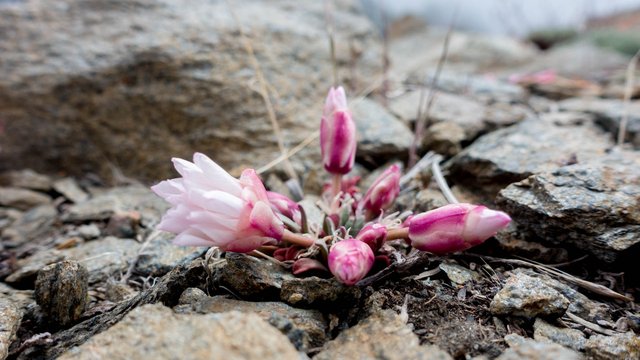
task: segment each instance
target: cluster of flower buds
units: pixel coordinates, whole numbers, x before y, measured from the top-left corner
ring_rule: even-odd
[[[334,177],[325,189],[326,212],[323,224],[316,224],[323,230],[303,234],[310,228],[302,209],[297,203],[282,194],[267,191],[255,171],[251,169],[245,170],[239,179],[233,177],[205,155],[196,152],[192,162],[173,158],[174,167],[182,177],[163,181],[151,188],[172,205],[158,226],[159,229],[175,233],[174,244],[185,246],[215,246],[225,251],[244,252],[259,250],[270,253],[277,260],[291,263],[293,274],[300,275],[315,272],[330,274],[346,285],[354,285],[366,276],[382,258],[387,265],[389,251],[399,251],[385,243],[392,240],[403,239],[415,249],[438,254],[459,252],[480,244],[507,226],[511,220],[507,214],[480,205],[464,204],[452,204],[400,220],[392,221],[385,217],[399,194],[401,171],[399,165],[392,165],[383,172],[362,196],[357,186],[360,177],[341,178],[353,168],[356,146],[356,132],[343,87],[329,90],[322,115],[320,136],[323,167]],[[321,251],[311,251],[307,248],[316,248]]]

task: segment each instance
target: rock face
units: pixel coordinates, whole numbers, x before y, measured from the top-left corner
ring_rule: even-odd
[[[628,113],[628,123],[627,123],[625,140],[631,142],[636,148],[640,148],[640,101],[631,101],[627,110],[625,110],[624,103],[620,100],[612,99],[590,98],[573,98],[559,102],[559,108],[566,111],[583,112],[593,114],[598,122],[609,131],[617,136],[624,111]]]
[[[636,359],[640,358],[640,338],[632,332],[610,336],[596,335],[592,336],[587,340],[585,352],[592,358],[597,359],[611,360],[618,359]]]
[[[351,105],[354,121],[356,122],[358,141],[357,155],[360,157],[385,156],[391,156],[405,154],[408,150],[413,138],[413,134],[407,126],[394,116],[389,113],[385,108],[373,101],[365,98]]]
[[[335,339],[328,343],[322,351],[313,358],[317,360],[348,359],[358,359],[397,360],[406,359],[439,360],[448,360],[452,359],[447,353],[435,346],[420,346],[419,339],[406,324],[403,318],[390,310],[385,310],[370,317],[353,327],[344,331]]]
[[[281,330],[287,334],[292,343],[300,345],[300,349],[308,349],[321,346],[326,342],[326,331],[327,325],[323,315],[320,311],[316,310],[297,309],[280,302],[251,302],[229,299],[222,296],[217,296],[211,297],[205,296],[197,299],[189,304],[177,307],[182,311],[188,309],[191,311],[199,313],[221,313],[234,310],[246,313],[254,313],[273,325],[277,325]],[[181,296],[182,299],[187,296]],[[285,326],[279,326],[281,324]]]
[[[578,360],[583,359],[583,356],[577,352],[557,344],[546,342],[539,342],[516,335],[507,335],[504,340],[511,346],[504,353],[497,358],[497,360],[555,360],[559,359],[574,360]]]
[[[0,48],[3,58],[0,67],[0,106],[3,110],[0,163],[2,167],[17,166],[52,172],[66,171],[77,174],[93,171],[110,178],[114,167],[137,178],[148,179],[166,178],[173,174],[169,160],[172,156],[189,157],[195,149],[211,155],[226,168],[238,165],[264,165],[279,154],[263,100],[259,93],[250,59],[238,34],[238,25],[225,2],[195,1],[186,6],[179,0],[152,1],[148,0],[118,1],[107,4],[99,1],[69,0],[56,4],[40,0],[3,3],[0,7]],[[322,101],[330,84],[331,64],[326,37],[324,8],[321,3],[301,4],[295,1],[283,0],[274,2],[249,1],[233,7],[233,11],[242,24],[272,91],[272,98],[287,144],[296,144],[318,127]],[[357,71],[366,77],[373,71],[368,53],[377,48],[369,21],[352,11],[352,5],[342,3],[333,14],[339,44],[355,41],[358,47],[367,50],[358,61]]]
[[[496,294],[491,303],[490,309],[493,314],[500,315],[513,315],[531,318],[538,316],[561,316],[567,309],[570,303],[561,293],[545,284],[541,280],[522,273],[514,273],[507,281],[501,290]]]
[[[59,359],[86,359],[107,358],[116,360],[149,358],[164,359],[210,359],[221,355],[226,359],[266,360],[271,359],[299,360],[301,358],[286,337],[255,314],[245,314],[233,311],[221,314],[176,314],[161,304],[142,306],[133,310],[121,321],[107,330],[93,337],[85,343],[64,353]]]
[[[597,160],[562,167],[554,171],[539,173],[521,182],[513,184],[500,192],[497,202],[501,208],[511,214],[516,222],[531,233],[550,242],[558,244],[568,243],[593,254],[604,261],[613,262],[620,256],[631,256],[638,251],[636,244],[640,242],[640,210],[637,205],[640,194],[640,156],[635,152],[616,152]]]
[[[12,302],[8,299],[3,297],[4,298],[0,298],[0,359],[4,360],[7,356],[12,341],[15,340],[16,333],[20,324],[22,317],[22,311]]]
[[[603,156],[608,148],[613,144],[611,138],[603,132],[591,121],[583,116],[556,115],[551,114],[538,118],[531,118],[508,128],[502,129],[481,137],[451,160],[448,164],[452,177],[455,181],[474,188],[481,188],[494,194],[511,183],[522,180],[535,173],[552,170],[568,163],[579,162]]]
[[[45,267],[41,269],[36,280],[35,291],[35,298],[42,311],[48,318],[50,322],[64,326],[70,324],[79,319],[86,306],[88,293],[88,271],[84,266],[75,261],[63,261]]]

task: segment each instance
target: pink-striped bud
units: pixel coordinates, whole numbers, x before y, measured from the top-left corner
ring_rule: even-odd
[[[374,254],[370,247],[364,242],[354,239],[347,239],[338,242],[331,247],[328,258],[328,263],[331,273],[341,282],[347,285],[353,285],[366,276],[373,266],[375,258]]]
[[[297,224],[301,226],[301,216],[300,206],[295,202],[286,196],[277,192],[267,191],[267,195],[272,209],[277,213],[279,213],[292,220]]]
[[[368,190],[363,199],[363,207],[366,212],[366,217],[369,219],[373,218],[377,216],[392,205],[399,193],[400,189],[399,183],[401,174],[399,166],[394,164],[385,170],[374,182]]]
[[[512,219],[506,213],[499,211],[491,210],[484,206],[465,204],[450,204],[437,209],[416,215],[408,222],[409,230],[409,239],[413,248],[438,254],[458,252],[480,244],[508,225]]]
[[[331,88],[326,100],[321,121],[320,134],[321,151],[324,166],[327,171],[334,174],[345,174],[349,172],[353,166],[355,157],[356,145],[356,128],[350,112],[347,107],[346,95],[342,87]]]
[[[387,232],[387,228],[383,225],[376,223],[370,223],[362,228],[356,237],[356,240],[359,240],[365,243],[371,248],[374,253],[383,245],[386,238]]]

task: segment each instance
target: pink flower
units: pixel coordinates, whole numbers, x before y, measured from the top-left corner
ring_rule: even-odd
[[[336,88],[331,88],[326,100],[321,121],[320,136],[321,149],[323,164],[326,170],[333,174],[345,174],[349,172],[353,166],[355,157],[356,145],[356,131],[355,124],[348,109],[344,89],[341,87]]]
[[[204,154],[194,153],[193,163],[177,158],[172,158],[175,168],[183,177],[164,181],[152,187],[153,191],[172,205],[157,227],[162,230],[178,234],[173,241],[175,245],[190,246],[216,246],[225,251],[242,252],[249,252],[265,244],[275,244],[283,237],[284,225],[272,210],[264,186],[253,169],[246,169],[239,180],[234,178]]]
[[[380,213],[390,207],[398,195],[400,190],[399,182],[401,174],[398,166],[394,164],[385,170],[374,182],[368,190],[363,199],[363,207],[366,212],[367,218],[370,219],[380,215]]]
[[[301,226],[301,219],[302,215],[300,210],[300,206],[295,202],[286,196],[277,192],[267,191],[267,196],[271,205],[271,208],[277,213],[279,213],[292,220],[297,224]]]
[[[347,285],[354,285],[365,276],[371,269],[374,263],[375,257],[373,252],[367,244],[361,241],[354,239],[346,239],[336,243],[331,247],[328,258],[328,263],[331,273],[341,282]]]
[[[383,225],[376,223],[370,223],[363,227],[360,231],[356,236],[356,239],[365,243],[375,252],[383,245],[386,238],[387,232],[387,228]]]
[[[437,209],[413,216],[408,222],[409,230],[409,239],[413,248],[438,254],[450,253],[464,250],[480,244],[510,224],[511,218],[504,212],[491,210],[484,206],[465,204],[450,204]]]

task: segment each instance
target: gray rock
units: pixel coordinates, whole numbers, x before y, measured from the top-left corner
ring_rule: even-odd
[[[15,208],[19,210],[28,210],[36,206],[51,203],[51,197],[36,191],[26,189],[11,187],[0,187],[0,206],[3,206]]]
[[[446,273],[448,278],[454,283],[461,285],[463,285],[468,282],[480,280],[481,277],[478,273],[467,268],[454,263],[446,263],[444,262],[439,265],[440,269]]]
[[[40,205],[24,213],[14,222],[7,228],[2,231],[2,235],[4,244],[10,246],[17,247],[23,244],[35,241],[43,238],[52,231],[52,224],[57,220],[58,213],[55,207],[51,205]]]
[[[24,310],[36,304],[33,298],[33,290],[18,290],[13,288],[9,286],[4,283],[0,283],[0,292],[1,298],[10,301],[21,309]]]
[[[481,137],[447,163],[451,176],[455,181],[472,188],[481,189],[493,195],[509,184],[526,178],[533,174],[546,171],[551,171],[569,163],[582,162],[605,155],[605,151],[613,145],[612,139],[589,120],[569,119],[550,114],[539,118],[531,118],[513,126],[490,133]]]
[[[597,160],[587,161],[559,168],[553,171],[536,174],[521,182],[513,184],[500,192],[497,201],[499,207],[510,214],[520,227],[528,232],[555,244],[571,244],[593,254],[604,261],[613,262],[621,256],[631,256],[635,255],[634,245],[640,242],[640,210],[637,205],[637,200],[640,195],[640,156],[635,152],[623,152],[619,151]]]
[[[348,304],[353,304],[361,297],[361,291],[358,287],[352,286],[347,286],[334,279],[322,279],[314,276],[306,278],[290,278],[284,280],[281,287],[280,298],[285,303],[298,307],[328,308],[334,310],[339,303],[342,308]]]
[[[0,49],[4,60],[0,66],[0,100],[6,125],[5,135],[0,138],[2,167],[14,164],[42,171],[66,171],[73,175],[94,171],[106,178],[113,178],[116,169],[127,175],[151,181],[175,176],[170,160],[171,156],[190,157],[195,150],[210,154],[226,169],[243,164],[255,168],[277,157],[279,153],[263,100],[259,93],[251,60],[238,33],[239,19],[268,83],[287,146],[301,141],[318,127],[323,99],[330,84],[331,62],[327,44],[323,3],[303,4],[289,0],[273,2],[252,1],[233,4],[234,18],[226,2],[196,1],[186,8],[180,0],[119,2],[112,4],[79,0],[66,0],[62,6],[36,0],[25,0],[0,8],[0,21],[3,25]],[[355,1],[340,3],[332,13],[338,44],[352,42],[364,50],[355,69],[358,78],[378,74],[377,38],[368,20],[355,10]],[[32,19],[40,14],[48,14],[36,24]]]
[[[63,261],[43,267],[38,273],[35,286],[35,298],[42,311],[51,323],[61,326],[66,326],[73,323],[79,319],[85,309],[88,298],[88,272],[85,266],[75,261]]]
[[[4,297],[0,299],[0,360],[6,359],[11,344],[16,338],[16,334],[21,322],[23,314],[22,310],[10,300]]]
[[[8,171],[0,175],[0,185],[5,186],[22,188],[47,192],[52,188],[52,182],[51,178],[45,175],[37,173],[30,169],[24,169],[22,170]]]
[[[579,330],[568,328],[561,328],[554,326],[539,318],[536,318],[534,325],[534,336],[535,340],[540,341],[549,340],[560,345],[568,347],[577,351],[583,351],[585,347],[586,339],[583,333]]]
[[[383,107],[370,99],[365,98],[350,105],[357,130],[358,145],[357,154],[360,157],[375,157],[377,161],[381,157],[391,157],[406,153],[410,146],[413,138],[413,134],[409,128],[398,119],[392,115]]]
[[[177,307],[182,311],[188,310],[200,313],[222,313],[234,310],[244,313],[255,313],[268,322],[275,324],[284,320],[282,330],[286,331],[293,343],[297,342],[301,345],[299,349],[305,350],[316,347],[322,346],[327,340],[326,330],[328,326],[322,313],[317,310],[298,309],[280,302],[251,302],[229,299],[223,296],[207,297],[197,296],[195,300],[186,306]],[[181,296],[181,302],[185,298]]]
[[[625,56],[615,51],[606,50],[588,41],[579,41],[577,42],[571,42],[562,46],[557,46],[536,56],[530,58],[526,63],[521,66],[509,68],[503,68],[502,73],[506,76],[514,74],[526,74],[553,68],[560,76],[572,78],[586,79],[598,81],[609,78],[612,71],[617,70],[626,69],[629,59]]]
[[[133,310],[119,322],[107,330],[96,335],[80,346],[72,348],[61,356],[60,360],[107,358],[117,360],[140,358],[201,360],[222,356],[226,359],[239,360],[267,360],[272,359],[299,360],[300,356],[284,335],[271,326],[256,314],[244,314],[236,311],[219,314],[177,314],[160,304],[142,306]]]
[[[80,236],[86,240],[89,240],[97,238],[101,235],[101,231],[99,227],[94,223],[90,224],[87,224],[78,226],[75,230],[78,234]]]
[[[540,281],[545,285],[550,287],[561,293],[565,298],[569,300],[570,304],[567,311],[593,322],[600,320],[607,320],[611,321],[611,310],[608,305],[603,304],[590,299],[586,296],[567,284],[552,278],[547,275],[537,273],[532,270],[519,268],[511,272],[514,273],[523,274],[529,277],[535,278]]]
[[[216,275],[218,282],[227,287],[236,294],[244,298],[273,299],[277,299],[279,295],[284,279],[294,278],[291,272],[272,262],[242,254],[232,253],[226,253],[226,262]]]
[[[560,359],[567,360],[580,360],[584,357],[578,352],[554,343],[544,341],[540,342],[524,338],[518,335],[511,334],[504,337],[505,341],[511,346],[503,354],[496,358],[496,360],[556,360]]]
[[[208,295],[202,290],[198,288],[186,288],[180,296],[178,306],[183,305],[190,307],[195,303],[201,300],[208,298]]]
[[[453,122],[444,121],[446,122],[439,122],[432,125],[427,129],[422,143],[423,149],[426,149],[434,151],[445,156],[453,156],[460,152],[462,148],[462,143],[467,137],[464,128]]]
[[[177,246],[170,242],[176,235],[159,231],[154,231],[149,236],[153,238],[145,241],[146,245],[139,255],[135,268],[136,272],[144,276],[153,276],[155,277],[163,275],[168,272],[180,263],[187,262],[187,263],[203,254],[207,249],[202,247],[197,248]]]
[[[559,102],[558,105],[561,110],[579,112],[583,112],[595,115],[597,121],[606,129],[617,137],[620,123],[624,112],[627,111],[628,117],[625,140],[631,142],[636,148],[640,147],[640,101],[631,101],[626,111],[622,100],[613,99],[591,98],[573,98]]]
[[[77,182],[72,178],[64,178],[54,182],[52,186],[54,190],[61,194],[69,200],[74,203],[80,203],[88,199],[88,195],[85,191],[81,189]]]
[[[491,302],[490,307],[491,312],[496,315],[512,315],[533,318],[537,316],[559,317],[568,309],[569,302],[561,293],[545,284],[539,279],[527,275],[523,273],[512,273],[500,291],[496,294]]]
[[[16,270],[4,280],[9,284],[24,283],[29,283],[33,284],[37,275],[38,271],[44,267],[51,264],[64,260],[64,256],[60,251],[54,249],[39,251],[29,257],[18,260],[16,264]]]
[[[157,224],[162,216],[169,206],[163,199],[152,193],[150,189],[140,186],[128,186],[108,189],[86,201],[72,206],[61,217],[63,221],[72,222],[80,222],[100,220],[106,220],[115,214],[131,212],[139,212],[141,217],[141,222],[145,225]]]
[[[119,276],[125,273],[130,263],[135,258],[140,247],[139,243],[133,240],[127,239],[120,239],[112,237],[107,237],[102,239],[90,241],[73,248],[66,249],[61,251],[67,260],[75,260],[85,265],[89,273],[89,283],[91,284],[102,281],[114,276]]]
[[[15,209],[9,208],[0,208],[0,232],[10,226],[18,219],[22,216],[23,212]]]
[[[640,358],[640,338],[632,332],[627,332],[627,333],[610,336],[596,335],[591,336],[587,341],[585,345],[585,351],[588,356],[595,359],[610,360],[619,360],[617,359],[631,360]]]
[[[418,338],[407,324],[405,319],[390,310],[385,310],[370,316],[352,328],[345,330],[335,339],[326,344],[323,350],[314,357],[315,360],[352,359],[404,360],[409,359],[432,360],[450,360],[451,356],[436,346],[430,345],[421,346]]]
[[[481,133],[487,132],[496,128],[514,124],[524,118],[525,114],[515,108],[505,110],[494,106],[487,106],[473,99],[446,93],[437,93],[433,101],[432,106],[429,112],[429,120],[432,124],[440,122],[449,122],[454,123],[464,130],[464,140],[471,140],[477,137]],[[414,91],[393,99],[390,103],[390,109],[402,119],[408,122],[416,119],[421,95],[419,91]]]

